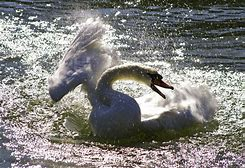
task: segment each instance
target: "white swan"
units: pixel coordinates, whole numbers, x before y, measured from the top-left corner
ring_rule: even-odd
[[[49,79],[49,92],[51,97],[54,101],[58,101],[70,91],[80,84],[83,84],[92,107],[92,111],[89,117],[89,121],[94,135],[99,137],[114,138],[124,137],[135,133],[136,130],[141,129],[147,131],[154,131],[164,129],[170,129],[181,128],[195,122],[202,123],[211,119],[216,108],[213,98],[207,90],[200,88],[178,88],[171,92],[167,92],[168,97],[164,101],[165,95],[155,85],[165,88],[173,89],[173,87],[163,82],[160,74],[152,68],[140,65],[119,65],[119,60],[115,52],[108,47],[104,40],[105,31],[108,31],[108,26],[104,24],[100,21],[91,19],[84,23],[78,35],[73,42],[65,56],[60,63],[58,68],[55,72]],[[150,94],[140,98],[136,99],[112,89],[112,82],[122,79],[127,79],[136,80],[144,83],[149,86],[161,96],[158,96]]]

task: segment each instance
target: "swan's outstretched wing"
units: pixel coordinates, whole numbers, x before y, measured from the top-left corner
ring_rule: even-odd
[[[54,73],[49,79],[49,93],[51,97],[54,101],[58,101],[65,95],[70,91],[80,84],[84,84],[90,87],[95,87],[97,80],[103,72],[108,68],[117,64],[118,64],[119,60],[115,52],[106,44],[104,40],[104,36],[108,30],[110,26],[104,24],[98,19],[90,19],[82,25],[81,29],[74,41],[73,41],[64,57],[61,61],[57,69]]]

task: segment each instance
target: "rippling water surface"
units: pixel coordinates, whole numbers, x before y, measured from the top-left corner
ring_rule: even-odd
[[[151,1],[127,1],[122,3],[115,1],[89,2],[44,0],[38,1],[24,0],[16,1],[0,1],[0,134],[0,167],[26,167],[36,165],[44,167],[52,167],[56,166],[65,167],[131,166],[148,167],[230,167],[241,167],[244,163],[244,148],[242,143],[244,126],[245,74],[245,5],[243,1],[223,2],[203,2],[186,4],[178,1],[170,1],[163,3],[155,3]],[[136,137],[128,142],[102,142],[91,137],[87,122],[87,117],[91,108],[85,95],[81,93],[79,88],[65,97],[61,102],[55,104],[50,100],[47,89],[47,78],[54,70],[79,28],[79,24],[89,17],[99,17],[114,28],[114,38],[110,39],[112,44],[121,52],[121,58],[126,61],[141,62],[158,68],[167,80],[178,85],[187,80],[194,85],[206,85],[217,99],[218,109],[213,120],[203,127],[184,130],[180,133],[172,132],[154,137]],[[65,118],[74,114],[85,120],[80,123],[81,135],[79,136],[64,127]],[[140,90],[136,84],[132,88],[127,84],[118,84],[118,88],[134,96],[142,95],[145,90]]]

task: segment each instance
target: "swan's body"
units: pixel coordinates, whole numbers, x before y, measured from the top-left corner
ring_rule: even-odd
[[[106,27],[101,22],[97,21],[86,23],[72,44],[70,48],[54,74],[49,80],[49,92],[53,100],[57,101],[79,84],[84,84],[90,102],[92,106],[92,111],[89,117],[89,123],[95,136],[110,138],[118,138],[127,136],[135,133],[139,128],[148,131],[154,131],[162,129],[173,129],[185,126],[192,122],[205,122],[211,118],[216,106],[212,105],[212,100],[208,101],[203,101],[199,96],[193,96],[193,99],[200,99],[184,106],[180,104],[186,100],[184,91],[180,89],[172,91],[170,99],[164,100],[165,96],[155,85],[167,88],[174,89],[162,81],[162,77],[154,69],[140,65],[121,65],[115,66],[118,62],[117,58],[114,54],[103,42],[102,38]],[[112,89],[113,81],[127,79],[134,80],[145,83],[161,96],[157,97],[156,95],[150,95],[136,100],[127,95]],[[193,111],[193,107],[198,105],[205,106],[210,106],[210,112],[205,109],[201,109],[201,117],[195,115],[196,111]],[[206,118],[205,113],[211,114]],[[212,97],[208,95],[207,98]]]
[[[126,135],[129,135],[134,132],[138,128],[141,121],[141,115],[139,106],[135,100],[129,96],[125,94],[116,91],[112,89],[111,85],[108,82],[105,86],[99,85],[96,90],[94,94],[100,100],[93,106],[92,111],[89,117],[89,122],[93,132],[94,136],[107,137],[122,137]]]

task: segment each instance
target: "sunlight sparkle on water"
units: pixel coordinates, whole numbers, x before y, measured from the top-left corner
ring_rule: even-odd
[[[195,86],[205,85],[215,97],[218,103],[218,108],[213,121],[194,133],[186,136],[169,134],[172,138],[161,136],[151,141],[139,139],[127,146],[117,146],[98,142],[89,136],[90,132],[88,127],[87,118],[91,108],[86,96],[79,86],[65,97],[61,102],[54,104],[50,99],[47,89],[47,80],[50,73],[57,67],[57,60],[60,60],[78,31],[80,23],[84,21],[84,16],[93,16],[92,12],[81,11],[79,7],[80,2],[75,4],[74,12],[70,2],[59,1],[59,7],[52,9],[55,19],[48,19],[51,11],[46,11],[46,8],[38,8],[44,4],[38,2],[29,4],[26,0],[27,10],[23,4],[23,9],[1,7],[0,33],[0,80],[0,154],[4,153],[4,159],[10,166],[23,167],[29,166],[58,167],[98,167],[102,166],[135,167],[189,167],[204,165],[208,167],[242,167],[244,160],[243,132],[244,127],[244,99],[245,76],[242,68],[244,64],[242,59],[243,53],[244,35],[240,32],[243,28],[240,21],[244,14],[244,7],[230,7],[226,5],[211,6],[207,5],[203,8],[176,8],[171,4],[169,8],[159,6],[147,7],[141,2],[127,2],[133,8],[100,8],[101,4],[94,8],[95,13],[101,13],[107,16],[107,23],[112,26],[111,35],[104,37],[109,41],[120,51],[124,62],[137,61],[156,68],[165,80],[176,86],[181,85],[186,81]],[[150,88],[131,82],[120,82],[115,85],[116,89],[135,97],[151,92]],[[82,115],[79,127],[82,133],[81,137],[64,127],[65,118],[72,113]],[[17,1],[13,3],[22,3],[22,1]],[[37,8],[39,13],[33,12]],[[239,64],[241,69],[236,69]],[[48,9],[54,7],[48,5]],[[11,12],[17,10],[17,14]],[[143,6],[137,7],[138,3]]]

